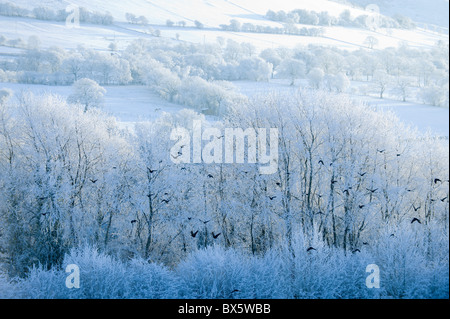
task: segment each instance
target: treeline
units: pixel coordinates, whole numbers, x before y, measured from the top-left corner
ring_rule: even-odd
[[[37,7],[31,10],[29,10],[8,2],[2,2],[0,5],[0,15],[4,16],[15,17],[19,17],[32,18],[40,20],[53,21],[66,21],[69,14],[65,9],[56,10],[46,7]],[[87,23],[105,25],[111,25],[114,21],[112,15],[108,12],[104,13],[98,12],[91,12],[83,7],[79,7],[79,18],[81,23]]]
[[[326,89],[341,92],[351,89],[350,81],[365,82],[352,93],[376,96],[382,98],[387,96],[405,101],[418,101],[433,105],[448,106],[449,69],[448,64],[448,45],[439,43],[429,50],[422,50],[403,45],[398,48],[389,48],[381,50],[360,49],[355,51],[350,51],[311,45],[306,47],[266,49],[259,53],[252,44],[218,38],[216,43],[202,44],[192,44],[167,41],[163,39],[146,40],[142,39],[135,40],[122,52],[115,51],[115,45],[110,45],[109,52],[101,52],[80,47],[75,50],[65,50],[55,47],[40,49],[39,38],[31,36],[26,44],[22,39],[23,47],[29,48],[22,57],[0,60],[0,81],[34,84],[61,85],[69,85],[81,78],[89,78],[103,85],[125,85],[132,84],[149,85],[151,89],[170,101],[182,101],[188,105],[194,104],[181,97],[181,82],[188,84],[192,78],[202,87],[208,86],[213,91],[221,91],[220,86],[233,87],[227,81],[268,81],[273,78],[289,79],[293,85],[297,79],[306,79],[310,87],[317,89]],[[9,43],[9,40],[0,38],[0,43]]]
[[[302,24],[320,26],[335,26],[354,27],[370,29],[374,27],[381,28],[413,29],[416,27],[414,23],[410,18],[399,15],[397,15],[392,18],[386,16],[380,15],[377,18],[375,26],[373,18],[368,15],[362,15],[352,18],[350,10],[345,10],[337,17],[332,16],[327,12],[318,12],[301,9],[297,9],[289,12],[282,11],[275,12],[271,10],[267,12],[265,17],[270,20],[290,24]]]
[[[164,115],[156,122],[136,124],[133,135],[120,130],[117,123],[97,110],[69,104],[59,97],[24,95],[1,102],[0,131],[0,245],[9,275],[26,276],[31,266],[40,264],[48,270],[60,266],[71,249],[88,244],[123,261],[138,258],[175,267],[194,251],[216,245],[236,250],[248,256],[265,256],[275,249],[284,249],[295,256],[312,256],[316,262],[327,256],[330,248],[340,252],[342,263],[348,265],[352,256],[361,252],[370,253],[378,265],[387,271],[415,274],[436,270],[438,265],[448,265],[448,205],[449,187],[448,148],[433,138],[419,138],[390,115],[378,113],[343,96],[305,91],[292,95],[269,94],[235,105],[224,122],[207,123],[202,116],[190,110]],[[194,120],[200,120],[204,127],[214,127],[220,131],[225,127],[278,128],[278,172],[273,175],[260,175],[259,164],[174,164],[170,154],[174,142],[169,139],[173,128],[184,127],[192,133]],[[284,265],[303,282],[309,276],[284,260]],[[438,280],[439,289],[444,289],[445,273],[437,272],[438,276],[423,277]],[[409,282],[393,278],[393,285],[409,290]],[[304,237],[302,245],[296,241]],[[190,144],[181,151],[188,151]]]
[[[255,25],[251,23],[246,23],[242,24],[236,19],[231,20],[229,25],[221,24],[220,28],[225,31],[242,32],[260,33],[277,34],[281,34],[298,35],[303,36],[318,37],[323,36],[324,32],[322,28],[305,28],[307,27],[299,28],[292,24],[287,24],[282,27],[275,27],[259,25]]]

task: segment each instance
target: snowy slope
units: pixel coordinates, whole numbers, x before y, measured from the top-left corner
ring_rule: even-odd
[[[353,8],[350,6],[327,0],[281,0],[277,1],[269,0],[191,0],[172,0],[168,1],[162,0],[129,0],[125,1],[115,0],[110,1],[92,0],[79,0],[75,1],[63,0],[45,0],[41,1],[31,0],[14,0],[16,5],[30,9],[41,6],[48,7],[55,9],[64,9],[71,3],[84,7],[90,11],[109,12],[112,14],[116,21],[125,21],[125,14],[128,12],[139,16],[143,15],[149,20],[151,24],[163,24],[169,19],[176,21],[184,20],[191,24],[196,20],[200,21],[206,26],[213,27],[217,27],[221,24],[227,24],[232,19],[236,19],[242,22],[254,22],[258,21],[262,24],[269,22],[262,18],[268,10],[283,10],[287,11],[295,9],[302,9],[313,10],[318,12],[327,11],[332,15],[337,16],[348,8],[354,16],[364,14],[364,10]]]

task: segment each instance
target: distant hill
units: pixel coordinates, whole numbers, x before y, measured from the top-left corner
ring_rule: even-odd
[[[449,0],[346,0],[348,2],[359,6],[364,7],[370,4],[375,4],[379,6],[381,13],[388,16],[392,16],[398,14],[409,17],[415,21],[418,22],[437,25],[448,28],[449,26]]]

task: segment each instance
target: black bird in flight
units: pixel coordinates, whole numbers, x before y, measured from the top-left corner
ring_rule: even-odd
[[[359,173],[360,176],[363,177],[368,173],[366,172],[362,173]]]
[[[277,196],[269,196],[269,198],[271,201],[275,199]]]
[[[210,220],[205,221],[201,220],[200,220],[202,223],[206,225],[206,224],[210,222]]]
[[[448,198],[448,196],[442,199],[441,198],[441,202],[445,202]]]
[[[131,224],[137,223],[137,220],[131,220]]]
[[[191,231],[191,235],[194,239],[196,237],[199,231],[198,230],[194,233],[195,232]]]
[[[378,187],[377,189],[369,189],[367,188],[365,189],[373,194],[378,191]]]
[[[369,245],[369,243],[367,242],[363,242],[363,245]]]
[[[323,160],[320,160],[318,163],[322,165],[325,165]]]
[[[421,221],[419,219],[415,218],[411,221],[411,224],[414,224],[416,222],[420,224],[421,224]]]
[[[208,174],[209,179],[210,178],[214,178],[215,177],[211,174]]]
[[[279,182],[277,182],[276,185],[280,187],[281,187],[281,183]]]
[[[354,254],[358,252],[360,253],[361,251],[359,249],[355,249],[355,251],[354,249],[352,253]]]
[[[437,177],[434,181],[435,184],[439,183],[437,182],[442,182],[442,180],[438,178]]]
[[[366,206],[364,205],[359,205],[359,208],[362,209]]]
[[[94,185],[98,180],[99,179],[92,180],[94,179],[90,179],[90,180]]]
[[[377,150],[378,152],[382,154],[383,153],[385,152],[384,148],[383,150]]]
[[[339,182],[338,181],[333,179],[331,182],[331,184],[335,184]]]
[[[216,239],[222,234],[220,233],[216,234],[213,232],[211,233],[214,239]]]
[[[168,204],[170,201],[171,200],[163,199],[161,202]]]
[[[348,195],[350,195],[349,189],[347,189],[342,192]]]
[[[316,250],[316,249],[312,247],[309,247],[307,250],[307,252],[309,252],[313,250],[317,251]]]
[[[152,174],[156,172],[158,170],[155,170],[149,169],[149,173]]]
[[[414,204],[413,207],[413,208],[416,213],[421,207],[422,206],[417,207],[416,208]]]

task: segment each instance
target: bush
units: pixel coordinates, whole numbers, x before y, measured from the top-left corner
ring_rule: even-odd
[[[16,298],[49,299],[135,299],[141,298],[150,299],[162,299],[177,298],[177,285],[174,276],[165,267],[136,259],[126,263],[121,262],[111,257],[101,253],[95,248],[87,246],[79,249],[74,249],[65,257],[62,269],[45,270],[41,268],[33,268],[26,279],[20,280],[14,293]],[[65,281],[68,275],[64,270],[68,264],[76,264],[80,270],[80,288],[68,289],[65,285]],[[0,281],[0,285],[5,284]]]

